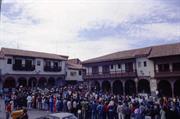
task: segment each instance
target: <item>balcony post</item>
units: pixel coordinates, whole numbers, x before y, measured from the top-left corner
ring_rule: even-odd
[[[155,64],[155,72],[158,73],[159,71],[158,66],[159,65]]]
[[[173,67],[171,62],[169,65],[169,68],[170,72],[173,72]]]
[[[16,79],[15,77],[16,87],[19,86],[19,82],[17,77]]]

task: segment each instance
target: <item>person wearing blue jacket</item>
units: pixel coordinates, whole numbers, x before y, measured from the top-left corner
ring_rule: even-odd
[[[50,112],[54,113],[53,112],[53,96],[51,96],[49,100],[49,102]]]

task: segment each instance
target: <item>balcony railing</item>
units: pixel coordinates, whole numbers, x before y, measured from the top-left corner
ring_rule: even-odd
[[[44,66],[44,71],[49,72],[59,72],[63,69],[60,67],[56,67]]]
[[[18,65],[14,64],[12,68],[13,68],[14,71],[34,71],[35,69],[35,65],[28,66]]]
[[[156,70],[155,73],[155,77],[175,77],[180,76],[180,71],[160,71]]]
[[[108,78],[112,78],[127,77],[136,77],[137,75],[136,70],[132,71],[112,71],[105,73],[107,72],[101,72],[103,73],[98,72],[100,73],[89,74],[85,73],[87,74],[84,74],[84,78],[87,79],[100,78],[98,79]]]

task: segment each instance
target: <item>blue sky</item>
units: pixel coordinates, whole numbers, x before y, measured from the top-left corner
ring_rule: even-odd
[[[68,55],[72,58],[78,57],[83,60],[94,57],[118,51],[131,49],[154,45],[170,43],[180,42],[180,0],[113,0],[111,1],[105,0],[37,0],[7,0],[3,2],[2,7],[0,31],[0,47],[7,47],[24,49],[29,50],[33,50],[63,54]]]

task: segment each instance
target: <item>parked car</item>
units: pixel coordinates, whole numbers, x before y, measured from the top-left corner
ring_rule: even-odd
[[[37,118],[35,119],[78,119],[75,115],[71,113],[61,112],[62,113],[58,113],[48,114],[48,115]]]

